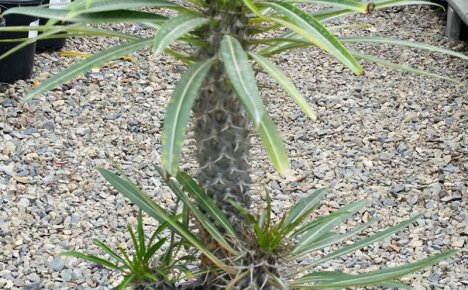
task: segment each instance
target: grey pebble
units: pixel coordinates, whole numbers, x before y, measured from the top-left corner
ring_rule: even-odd
[[[63,280],[63,281],[68,282],[72,280],[72,273],[69,269],[65,269],[61,271],[60,276]]]
[[[57,272],[62,271],[65,265],[64,260],[60,259],[62,258],[54,257],[49,263],[49,267],[52,271],[56,271]]]
[[[45,121],[42,125],[43,129],[49,130],[50,131],[54,131],[56,127],[55,128],[55,124],[54,121],[50,120]]]

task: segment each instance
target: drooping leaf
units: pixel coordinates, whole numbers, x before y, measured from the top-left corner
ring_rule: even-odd
[[[33,97],[56,87],[72,79],[81,75],[95,67],[100,66],[110,61],[129,54],[135,51],[148,47],[152,44],[152,39],[143,39],[122,44],[102,51],[84,60],[74,64],[68,68],[63,70],[60,74],[53,76],[45,81],[38,87],[32,90],[23,101],[27,101]]]
[[[453,82],[458,82],[458,81],[454,79],[447,76],[440,75],[422,70],[412,68],[404,66],[389,62],[381,58],[374,56],[353,51],[351,53],[356,57],[364,60],[370,62],[389,67],[393,69],[411,73],[420,75],[434,78],[441,79]]]
[[[275,64],[266,58],[259,55],[253,53],[249,53],[250,56],[285,90],[293,99],[300,108],[313,120],[317,119],[315,112],[310,107],[307,102],[289,78],[275,66]]]
[[[20,14],[43,18],[51,19],[59,21],[66,21],[76,23],[86,24],[109,23],[133,23],[156,22],[160,22],[168,18],[167,17],[152,13],[138,11],[116,10],[104,12],[86,13],[80,14],[72,18],[69,17],[69,11],[60,9],[51,9],[39,7],[21,7],[17,8],[12,8],[5,11],[5,15],[10,14]]]
[[[70,252],[63,252],[59,255],[73,257],[77,258],[100,265],[104,266],[117,271],[122,271],[122,268],[113,263],[93,255],[87,255],[80,252],[72,251],[68,251]]]
[[[61,28],[57,28],[49,31],[44,32],[33,38],[29,38],[20,43],[16,46],[1,55],[0,56],[0,60],[5,58],[9,56],[23,48],[37,41],[37,40],[46,39],[50,36],[64,31],[65,30],[62,26]],[[6,29],[9,28],[7,27],[0,27],[0,29],[5,29],[4,31],[10,31]],[[32,30],[30,26],[29,25],[29,29],[25,31],[27,31]]]
[[[320,48],[329,53],[359,76],[363,73],[363,69],[356,60],[341,42],[318,21],[314,17],[295,7],[287,3],[276,1],[266,1],[265,4],[273,8],[279,13],[287,18],[287,20],[279,18],[271,18],[271,20],[288,28]]]
[[[101,241],[96,239],[93,240],[94,244],[95,244],[106,252],[113,258],[118,261],[122,263],[127,267],[129,266],[126,260],[121,257],[114,251],[111,248]]]
[[[280,174],[288,174],[289,168],[287,155],[279,134],[273,122],[267,113],[262,102],[255,79],[253,71],[246,54],[238,40],[232,36],[226,35],[221,42],[220,53],[226,72],[235,90],[239,97],[244,108],[248,113],[273,164]]]
[[[176,175],[182,147],[187,125],[190,115],[192,106],[203,82],[213,63],[213,60],[205,60],[193,65],[184,75],[178,83],[173,92],[166,111],[163,125],[162,142],[162,162],[164,169],[170,174],[174,176]]]
[[[188,14],[184,14],[165,21],[161,26],[154,38],[153,53],[157,55],[164,51],[169,45],[179,38],[208,22],[208,19]]]
[[[385,44],[410,47],[434,52],[438,52],[463,59],[468,61],[468,56],[461,53],[435,46],[422,43],[415,42],[396,39],[387,38],[381,37],[373,37],[365,36],[367,37],[355,36],[348,37],[339,37],[340,41],[353,43],[358,42],[363,42]]]
[[[322,23],[323,23],[346,16],[357,13],[357,12],[349,9],[343,8],[332,8],[330,9],[326,9],[315,12],[311,14],[314,17]],[[408,0],[378,0],[371,2],[375,5],[374,9],[382,9],[392,7],[404,6],[415,5],[429,5],[438,6],[444,8],[439,4],[430,1]]]
[[[287,0],[284,2],[291,3],[313,3],[329,5],[336,7],[342,8],[361,13],[367,13],[372,12],[373,8],[372,8],[374,4],[370,3],[361,2],[350,0]]]
[[[143,8],[174,8],[181,7],[171,1],[157,0],[94,0],[89,2],[85,0],[86,1],[74,1],[66,7],[66,9],[72,11],[76,14],[77,13],[85,13],[100,12],[118,10],[138,9]]]

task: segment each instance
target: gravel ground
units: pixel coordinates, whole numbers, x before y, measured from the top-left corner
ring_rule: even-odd
[[[460,85],[399,72],[373,65],[366,65],[366,76],[354,76],[334,60],[313,49],[292,52],[275,58],[276,63],[287,72],[317,111],[320,120],[312,124],[273,82],[260,74],[259,81],[264,88],[265,103],[282,132],[295,174],[295,180],[284,180],[274,172],[254,136],[254,181],[266,184],[273,194],[273,211],[278,215],[309,190],[330,185],[330,192],[321,212],[326,212],[351,201],[363,199],[370,201],[367,210],[359,214],[362,221],[374,214],[383,218],[374,229],[393,225],[419,212],[425,214],[415,225],[385,241],[324,265],[326,269],[348,269],[358,271],[409,262],[450,248],[461,249],[457,257],[407,279],[416,289],[468,289],[467,223],[466,218],[468,180],[467,91],[467,62],[438,54],[387,46],[361,45],[353,48],[381,55],[389,60],[445,74],[465,82]],[[111,190],[95,170],[99,166],[109,167],[108,154],[156,200],[167,207],[173,205],[174,199],[162,185],[151,165],[160,161],[160,133],[165,105],[184,67],[168,57],[152,58],[147,50],[131,56],[134,61],[116,60],[25,105],[16,103],[34,83],[28,81],[2,87],[0,94],[0,289],[106,289],[118,283],[119,277],[102,268],[71,258],[57,257],[58,252],[74,249],[96,254],[100,253],[91,241],[96,238],[112,245],[130,246],[125,230],[126,223],[136,224],[136,210],[122,197]],[[412,7],[366,16],[351,17],[347,20],[373,24],[364,33],[419,41],[465,52],[468,48],[464,42],[448,42],[444,36],[444,14],[427,8]],[[41,80],[76,60],[51,52],[36,56],[34,80]],[[65,50],[85,53],[113,45],[113,40],[96,39],[88,40],[69,39]],[[146,34],[150,32],[138,27],[118,27]],[[191,169],[194,161],[188,157],[182,168]],[[255,205],[264,206],[262,196],[254,196]],[[343,34],[352,35],[356,30],[346,29]],[[190,139],[185,151],[186,156],[191,148]],[[149,218],[146,225],[150,228],[155,225]],[[350,226],[360,220],[350,220]]]

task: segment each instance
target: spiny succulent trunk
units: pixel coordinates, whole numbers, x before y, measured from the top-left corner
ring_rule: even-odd
[[[251,238],[250,229],[237,210],[227,200],[232,199],[248,209],[250,205],[250,198],[248,194],[251,181],[250,176],[249,156],[250,146],[249,134],[250,124],[248,117],[228,80],[222,62],[217,62],[208,74],[193,108],[193,114],[195,122],[194,132],[198,150],[196,155],[199,166],[197,174],[197,180],[233,224],[239,234]],[[197,55],[198,59],[218,58],[220,44],[223,37],[227,34],[235,37],[242,43],[247,37],[247,18],[243,10],[243,1],[234,0],[228,1],[206,0],[207,5],[206,16],[216,20],[200,33],[200,37],[210,45],[200,50]],[[273,289],[268,285],[264,284],[269,279],[268,274],[277,270],[263,267],[255,268],[252,273],[238,282],[233,289]],[[223,275],[215,271],[207,274],[203,281],[203,289],[223,289],[235,278],[227,274]],[[216,244],[207,233],[200,229],[202,239],[219,258],[228,260],[233,258],[222,251],[218,251]],[[245,257],[240,260],[233,260],[234,266],[240,266],[239,269],[245,269],[258,263]],[[206,259],[202,259],[202,266],[209,269],[211,265]]]
[[[233,222],[238,218],[238,214],[226,199],[230,198],[246,207],[249,207],[249,196],[246,194],[249,188],[250,181],[249,170],[249,121],[232,88],[228,85],[222,65],[216,65],[209,74],[193,109],[195,120],[195,137],[198,149],[197,156],[199,167],[197,178],[208,194],[223,210]]]
[[[226,199],[231,199],[248,208],[251,200],[247,194],[250,185],[249,166],[249,120],[226,76],[222,63],[218,63],[213,66],[207,77],[194,106],[193,110],[195,121],[195,137],[198,149],[196,156],[199,166],[199,170],[197,174],[197,179],[206,191],[223,210],[229,219],[236,224],[239,218],[239,214]],[[200,37],[209,43],[209,47],[199,50],[197,58],[203,59],[218,57],[220,44],[224,35],[228,34],[236,37],[241,40],[247,36],[247,19],[242,12],[242,1],[224,1],[218,1],[208,0],[205,15],[217,21],[201,33]]]

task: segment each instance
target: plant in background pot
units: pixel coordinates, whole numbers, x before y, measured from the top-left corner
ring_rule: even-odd
[[[156,56],[166,52],[189,66],[173,91],[164,120],[162,142],[162,176],[170,183],[173,176],[177,176],[182,146],[189,119],[192,114],[197,148],[195,154],[199,165],[195,177],[207,198],[196,197],[192,191],[186,189],[191,195],[185,202],[190,208],[192,215],[197,216],[198,236],[191,235],[178,223],[171,224],[171,229],[185,239],[189,239],[202,254],[201,267],[207,271],[203,281],[203,289],[268,289],[283,288],[288,284],[293,288],[338,288],[340,283],[322,287],[324,282],[352,279],[350,274],[338,273],[311,274],[299,282],[290,282],[275,266],[282,262],[281,255],[271,254],[284,243],[269,244],[269,240],[286,240],[301,228],[286,215],[282,224],[271,226],[264,218],[256,219],[245,210],[250,208],[250,131],[257,132],[271,161],[280,174],[287,175],[289,170],[287,154],[276,127],[264,107],[255,78],[254,68],[264,71],[286,91],[310,119],[316,119],[314,112],[292,82],[267,58],[287,50],[309,47],[315,47],[329,54],[354,73],[360,75],[364,71],[358,59],[428,76],[452,80],[448,77],[394,64],[375,56],[348,50],[344,44],[351,42],[370,42],[432,50],[468,60],[466,55],[433,46],[400,40],[371,37],[340,37],[333,34],[329,24],[330,20],[356,13],[367,13],[392,6],[432,4],[426,1],[380,0],[372,4],[349,0],[289,0],[284,1],[222,0],[191,0],[174,2],[161,0],[110,1],[104,0],[77,0],[64,9],[26,8],[8,10],[5,15],[16,13],[70,22],[69,26],[47,27],[48,33],[67,32],[83,37],[96,35],[122,38],[124,43],[102,51],[74,65],[45,81],[31,92],[29,97],[42,93],[109,61],[143,49],[151,48]],[[159,220],[166,221],[154,213],[155,204],[143,195],[134,185],[122,183],[124,179],[106,172],[105,177],[122,193],[129,197],[142,209]],[[87,25],[112,22],[141,24],[155,29],[155,37],[145,38],[131,34],[96,28],[90,29]],[[311,227],[312,231],[303,230],[300,234],[315,236],[316,230],[320,233],[310,244],[337,236],[331,231],[337,220],[320,232],[320,227]],[[328,4],[334,8],[309,13],[297,4]],[[209,215],[214,208],[225,217],[211,224],[202,223],[200,216]],[[364,279],[354,285],[381,285],[374,280]],[[402,274],[415,269],[411,264],[395,271]],[[169,17],[162,15],[160,9],[172,10],[176,16]],[[349,208],[341,214],[347,215],[353,212]],[[203,203],[207,200],[214,201],[209,206]],[[231,225],[234,232],[228,231],[227,224]],[[299,203],[314,208],[306,201]],[[295,248],[297,254],[306,249]]]
[[[23,79],[28,79],[32,76],[36,44],[35,39],[14,53],[3,59],[0,59],[0,82],[9,83],[13,83],[18,80]],[[3,32],[0,33],[0,55],[2,55],[14,48],[25,38],[33,39],[37,36],[37,32],[33,30],[27,30],[25,31]],[[21,26],[34,27],[39,25],[38,17],[34,16],[20,15],[8,15],[4,17],[5,26],[9,27],[16,26]],[[15,0],[0,0],[0,11],[4,12],[11,8],[20,7],[38,6],[42,4],[42,0],[29,0],[25,1]]]
[[[58,50],[64,47],[66,43],[66,37],[61,37],[59,38],[42,39],[37,41],[36,48],[37,51],[54,50]],[[72,0],[43,0],[43,4],[48,6],[49,9],[62,9],[66,7]],[[41,25],[46,25],[48,20],[47,18],[40,18],[39,23]]]

